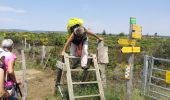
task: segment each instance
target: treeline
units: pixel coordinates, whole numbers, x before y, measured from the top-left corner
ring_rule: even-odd
[[[6,38],[10,38],[16,43],[14,44],[19,44],[25,41],[26,38],[27,43],[29,43],[31,45],[41,45],[52,46],[56,46],[60,48],[62,48],[66,41],[68,37],[68,34],[66,33],[59,33],[55,32],[51,33],[41,33],[23,32],[0,32],[0,37]],[[168,38],[147,37],[143,37],[142,39],[137,42],[136,46],[137,46],[141,47],[141,52],[136,54],[135,55],[136,63],[140,65],[144,64],[143,63],[143,56],[147,54],[148,55],[154,56],[157,57],[170,59],[170,39]],[[121,53],[121,48],[124,46],[120,46],[117,41],[118,41],[119,38],[128,38],[128,36],[124,35],[119,35],[121,34],[116,35],[108,34],[97,34],[104,38],[104,41],[105,45],[109,47],[109,53],[110,61],[109,66],[113,67],[116,66],[117,63],[122,63],[122,62],[126,63],[127,59],[127,54],[125,54]],[[89,37],[89,52],[91,53],[95,53],[97,44],[96,39]]]
[[[50,34],[46,33],[40,33],[24,32],[1,32],[0,31],[1,37],[6,38],[11,38],[16,44],[21,43],[26,40],[26,42],[32,45],[34,44],[35,45],[46,45],[50,46],[59,45],[63,45],[65,43],[67,35],[65,34],[67,33],[48,33]]]

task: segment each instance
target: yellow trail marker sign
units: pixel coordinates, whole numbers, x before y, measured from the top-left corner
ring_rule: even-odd
[[[135,30],[135,32],[142,32],[142,27],[138,25],[134,25],[136,24],[132,25],[132,30]]]
[[[139,53],[140,51],[140,47],[124,47],[121,49],[122,53]]]
[[[118,42],[118,44],[123,45],[130,45],[134,46],[136,44],[136,40],[123,39],[119,39]]]
[[[166,83],[170,83],[170,71],[166,71],[166,81],[165,79]]]
[[[143,38],[142,37],[142,35],[143,34],[139,33],[132,32],[132,38],[139,39]]]

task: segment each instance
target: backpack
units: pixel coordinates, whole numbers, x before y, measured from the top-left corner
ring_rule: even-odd
[[[80,27],[78,26],[83,26],[83,22],[84,23],[82,19],[78,18],[70,18],[67,25],[67,30],[69,35],[71,35],[75,28]]]

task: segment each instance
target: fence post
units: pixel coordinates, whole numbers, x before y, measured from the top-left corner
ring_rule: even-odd
[[[24,50],[21,50],[22,62],[22,72],[23,76],[22,81],[22,93],[23,95],[22,100],[26,100],[27,92],[26,78],[26,66],[25,59]]]
[[[109,61],[108,60],[108,47],[104,46],[104,42],[103,41],[99,41],[101,42],[98,42],[97,47],[97,55],[98,63],[100,71],[102,83],[104,88],[106,88],[106,70],[105,72],[106,65]]]
[[[42,47],[42,51],[41,60],[41,64],[43,64],[46,53],[44,44]]]
[[[35,57],[35,42],[33,40],[33,47],[32,45],[33,55],[33,60]]]
[[[133,88],[133,74],[134,60],[134,53],[133,52],[129,54],[128,57],[128,67],[130,67],[130,69],[129,80],[127,80],[126,87],[126,96],[125,100],[132,100],[132,94],[133,90],[132,92]],[[136,18],[132,17],[130,17],[130,21],[129,36],[130,41],[132,38],[132,25],[135,24],[136,24]],[[134,19],[134,21],[131,20]],[[133,45],[132,47],[134,47]]]
[[[144,92],[143,92],[145,96],[147,92],[147,91],[146,87],[147,89],[147,78],[148,80],[147,76],[148,78],[147,72],[148,74],[148,55],[145,55],[144,58],[144,63],[143,76],[144,77],[143,80],[143,88]]]
[[[24,41],[25,45],[25,50],[26,48],[27,42],[26,41],[26,37],[25,39],[25,43]]]
[[[29,43],[28,45],[29,51],[31,49],[31,45]]]

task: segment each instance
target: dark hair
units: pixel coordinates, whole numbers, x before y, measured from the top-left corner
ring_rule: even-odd
[[[72,34],[73,31],[74,33],[74,29],[79,27],[81,25],[77,24],[75,25],[70,28]]]

